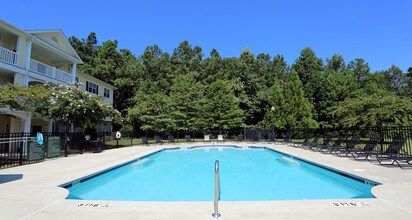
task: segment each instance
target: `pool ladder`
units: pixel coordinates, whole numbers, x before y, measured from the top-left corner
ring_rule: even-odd
[[[214,207],[214,213],[211,215],[216,218],[217,218],[221,216],[218,211],[218,202],[220,198],[220,188],[219,171],[219,160],[216,160],[215,163],[215,190]]]

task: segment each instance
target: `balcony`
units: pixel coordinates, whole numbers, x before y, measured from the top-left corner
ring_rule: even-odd
[[[30,66],[30,70],[34,71],[35,72],[49,77],[56,80],[61,81],[65,83],[68,83],[73,81],[72,76],[72,74],[65,72],[56,68],[40,62],[36,60],[32,59],[31,58]]]
[[[12,51],[2,47],[0,47],[0,61],[10,64],[15,65],[17,65],[18,57],[18,53]]]

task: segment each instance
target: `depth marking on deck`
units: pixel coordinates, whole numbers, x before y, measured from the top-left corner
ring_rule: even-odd
[[[95,203],[81,203],[76,205],[77,207],[92,208],[107,208],[111,206],[111,204],[107,204]]]
[[[370,204],[366,202],[332,202],[334,203],[329,203],[334,207],[359,207],[370,206]]]
[[[367,175],[368,178],[376,179],[381,181],[386,180],[388,180],[386,178],[378,176],[372,175]]]
[[[366,171],[363,169],[354,169],[354,171],[362,172]]]

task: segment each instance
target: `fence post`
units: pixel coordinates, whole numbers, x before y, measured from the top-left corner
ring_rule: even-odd
[[[245,134],[246,136],[245,129],[243,129],[243,140],[241,141],[245,141],[246,139]]]
[[[380,151],[382,152],[384,151],[383,147],[384,141],[384,133],[383,128],[384,127],[380,126],[377,128],[379,129],[380,139]]]
[[[106,149],[105,139],[106,137],[106,132],[103,133],[102,142],[102,150],[103,148]]]
[[[83,152],[83,145],[86,144],[85,137],[85,132],[83,132],[82,134],[81,132],[79,143],[80,141],[80,154],[84,153]],[[89,148],[89,152],[91,148],[92,150],[91,144],[92,138],[90,137],[92,137],[90,134]]]
[[[22,165],[23,163],[23,154],[24,142],[24,138],[25,136],[23,132],[21,134],[21,139],[19,153],[19,165]]]
[[[68,154],[67,143],[67,139],[68,135],[67,137],[67,132],[65,132],[64,141],[64,148],[65,152],[65,156],[66,158]]]
[[[132,128],[130,137],[131,139],[131,146],[133,146],[133,126]]]

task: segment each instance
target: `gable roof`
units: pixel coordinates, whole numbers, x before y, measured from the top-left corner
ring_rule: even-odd
[[[0,18],[0,27],[7,27],[7,29],[8,29],[12,32],[18,35],[19,34],[21,34],[27,37],[31,37],[31,35],[24,31],[18,28],[11,24]]]
[[[76,52],[69,42],[67,38],[61,29],[51,29],[49,30],[27,30],[25,31],[33,36],[34,36],[39,40],[66,54],[71,56],[77,60],[79,64],[83,63],[81,59]]]

